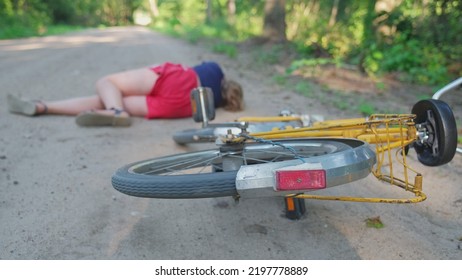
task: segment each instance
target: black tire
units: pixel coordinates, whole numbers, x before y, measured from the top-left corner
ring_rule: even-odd
[[[127,165],[117,170],[112,177],[112,184],[115,189],[128,195],[140,197],[161,198],[199,198],[210,197],[233,196],[236,194],[236,190],[234,181],[236,177],[237,171],[203,173],[187,175],[177,175],[167,176],[162,174],[168,174],[168,169],[174,168],[178,169],[187,164],[195,164],[202,165],[201,161],[206,162],[219,156],[219,150],[205,150],[207,151],[193,152],[150,159]]]
[[[112,184],[115,189],[128,195],[140,197],[179,199],[177,198],[200,198],[234,196],[237,194],[235,184],[237,171],[242,164],[246,165],[269,162],[293,160],[298,164],[300,160],[294,160],[298,156],[306,158],[325,155],[343,151],[354,147],[357,143],[350,144],[339,140],[316,139],[304,140],[282,140],[277,142],[289,147],[291,150],[270,144],[260,143],[248,143],[237,149],[215,149],[174,155],[146,160],[130,164],[118,169],[112,177]]]
[[[195,143],[199,143],[214,142],[216,138],[214,134],[214,128],[209,127],[209,128],[205,127],[207,128],[197,129],[191,129],[175,132],[172,137],[175,142],[180,145],[183,145]]]
[[[420,124],[426,127],[428,132],[428,138],[422,142],[417,141],[414,145],[414,147],[418,155],[418,160],[423,164],[429,166],[439,166],[447,163],[451,161],[455,154],[457,146],[457,129],[455,119],[451,109],[448,104],[440,100],[429,99],[431,100],[422,100],[416,103],[412,109],[412,113],[416,115],[415,123],[418,125]]]

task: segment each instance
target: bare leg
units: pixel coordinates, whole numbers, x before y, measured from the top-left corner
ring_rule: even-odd
[[[148,114],[148,110],[145,96],[129,96],[123,98],[123,102],[125,111],[129,113],[132,116],[144,117]]]
[[[91,96],[87,97],[82,97],[70,99],[56,101],[52,101],[41,103],[36,103],[36,112],[39,114],[45,113],[50,114],[69,115],[77,115],[83,111],[103,109],[105,108],[101,100],[98,96]],[[47,107],[47,111],[45,112],[45,104]]]
[[[10,112],[31,116],[46,114],[73,115],[77,115],[83,111],[103,109],[104,107],[101,99],[97,96],[93,96],[76,98],[56,101],[39,101],[24,99],[11,95],[7,95],[7,104]]]
[[[102,78],[96,83],[97,96],[82,97],[55,101],[40,102],[23,99],[13,96],[8,95],[8,105],[10,112],[17,113],[30,116],[44,114],[77,115],[83,112],[92,110],[99,114],[112,115],[116,114],[120,117],[127,117],[130,115],[142,117],[146,116],[148,112],[146,97],[150,92],[156,82],[158,75],[148,68],[142,68],[109,75]],[[115,110],[106,110],[108,109],[117,109]]]
[[[78,115],[76,119],[76,123],[81,126],[129,126],[131,123],[130,115],[137,116],[146,116],[148,111],[146,96],[149,94],[157,80],[158,75],[146,67],[141,69],[131,70],[106,76],[98,80],[96,87],[97,93],[105,109],[92,112],[86,112]]]
[[[148,110],[146,102],[145,96],[149,94],[159,76],[148,68],[142,68],[109,75],[102,78],[97,81],[96,86],[97,93],[106,109],[114,108],[119,109],[124,109],[128,114],[136,116],[145,116]]]
[[[145,97],[152,89],[159,75],[147,68],[138,69],[112,74],[99,79],[96,84],[97,96],[84,97],[36,104],[36,112],[39,114],[43,113],[69,115],[76,115],[82,112],[90,110],[101,110],[99,113],[106,114],[112,114],[115,112],[102,110],[116,108],[124,110],[120,116],[126,116],[130,115],[142,117],[146,116],[148,110]],[[45,113],[45,104],[48,110]]]

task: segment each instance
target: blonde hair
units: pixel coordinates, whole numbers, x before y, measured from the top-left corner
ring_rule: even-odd
[[[234,111],[242,111],[244,108],[243,92],[242,88],[240,84],[232,80],[224,80],[222,87],[223,106],[225,110],[236,112]]]

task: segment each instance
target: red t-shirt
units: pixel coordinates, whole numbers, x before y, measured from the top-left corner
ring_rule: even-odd
[[[192,68],[177,64],[167,62],[149,69],[153,70],[159,76],[149,95],[146,96],[148,111],[146,118],[150,119],[157,118],[178,118],[191,117],[192,115],[190,96],[191,91],[195,88],[199,86],[198,82],[198,78],[195,72]]]

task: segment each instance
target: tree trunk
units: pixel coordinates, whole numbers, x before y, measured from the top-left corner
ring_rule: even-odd
[[[206,23],[208,24],[212,22],[212,1],[210,0],[205,0],[206,2]]]
[[[157,17],[159,16],[159,12],[157,4],[157,0],[149,0],[150,8],[151,13],[153,17]]]
[[[235,0],[228,0],[226,4],[227,10],[227,12],[228,22],[234,25],[235,24],[236,12],[236,5]]]
[[[333,7],[332,5],[331,13],[328,26],[331,27],[333,27],[335,25],[338,12],[339,4],[339,0],[334,0]]]
[[[375,31],[374,20],[376,16],[376,12],[375,8],[376,4],[376,0],[372,0],[367,2],[367,11],[363,21],[364,26],[363,39],[363,44],[368,45],[375,41],[374,36],[375,38]]]
[[[285,10],[285,0],[266,0],[265,6],[265,10],[263,32],[263,37],[268,40],[272,42],[282,42],[286,41],[286,33]]]

